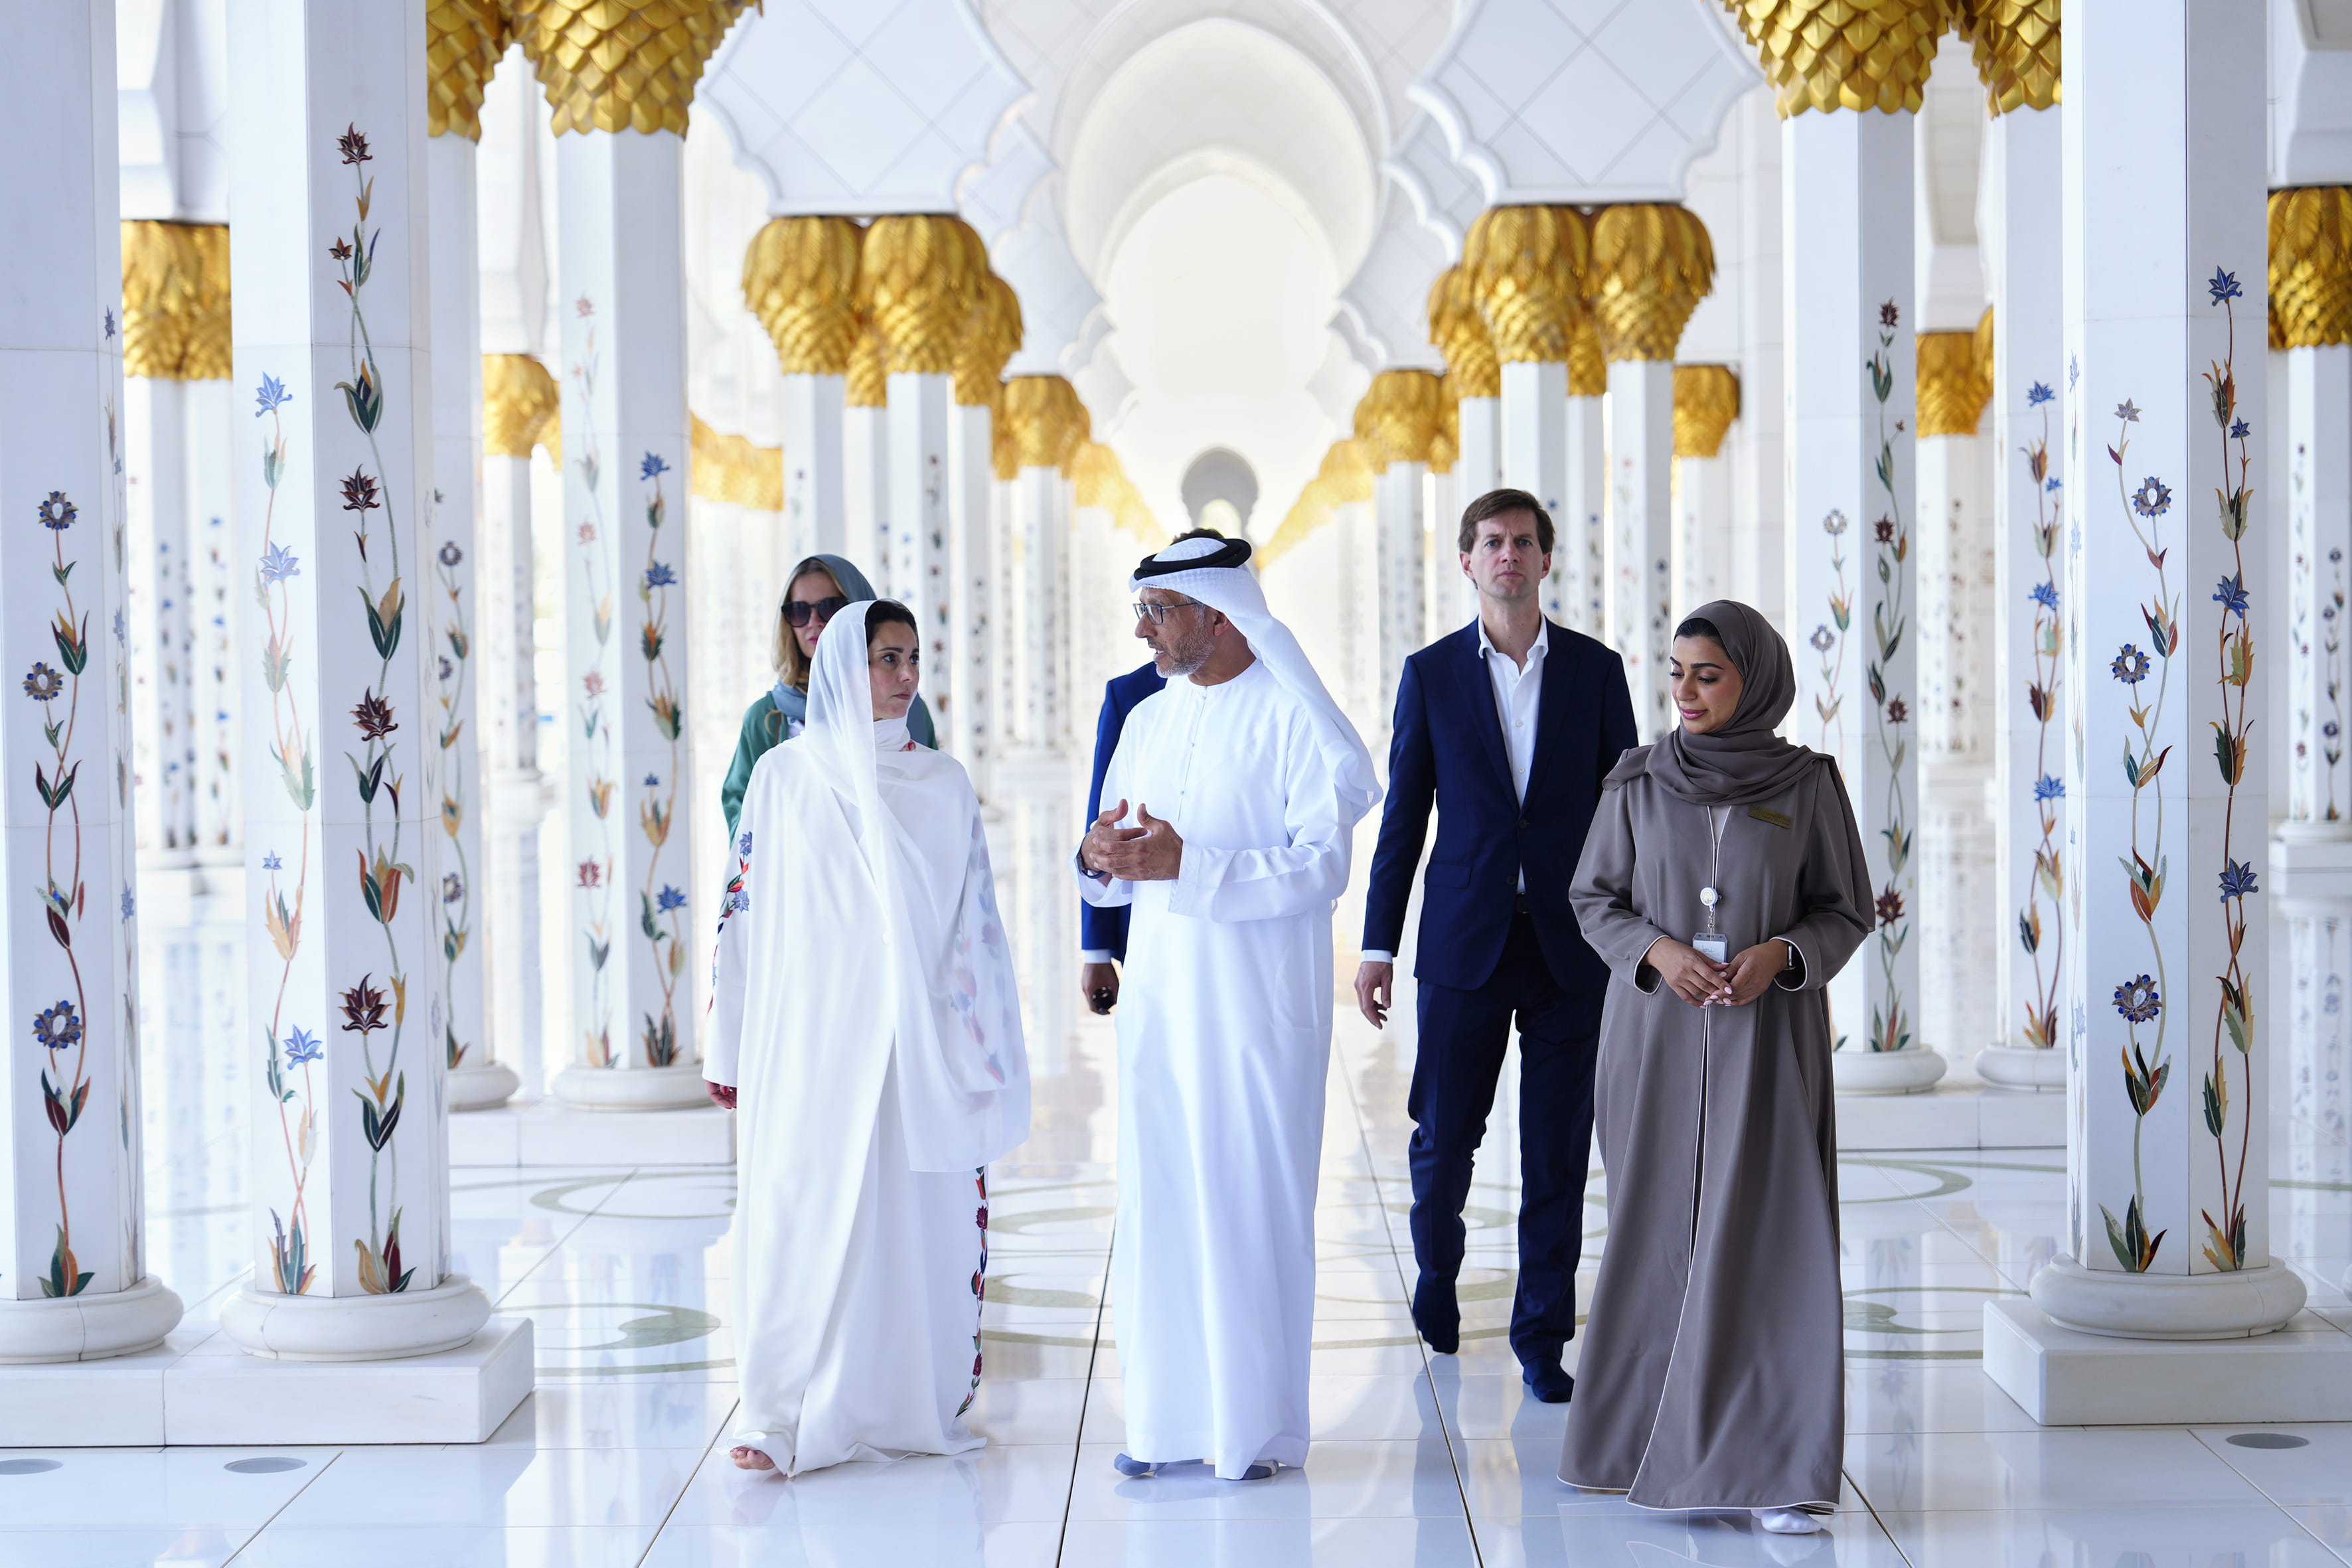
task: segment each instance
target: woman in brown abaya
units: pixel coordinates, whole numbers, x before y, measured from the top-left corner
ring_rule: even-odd
[[[1662,1510],[1753,1510],[1768,1531],[1807,1533],[1837,1499],[1843,1441],[1842,1324],[1830,1028],[1824,988],[1874,928],[1868,873],[1854,817],[1834,760],[1777,737],[1796,688],[1787,645],[1753,608],[1725,600],[1702,606],[1677,628],[1672,689],[1682,723],[1656,744],[1627,752],[1607,779],[1570,892],[1585,938],[1612,969],[1596,1082],[1596,1128],[1608,1183],[1610,1229],[1591,1307],[1559,1475],[1576,1487],[1627,1491],[1635,1504]]]

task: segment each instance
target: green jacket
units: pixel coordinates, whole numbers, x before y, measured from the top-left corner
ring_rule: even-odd
[[[786,717],[779,710],[772,694],[764,694],[746,710],[733,758],[720,794],[730,841],[734,836],[741,806],[753,769],[768,750],[788,738]],[[937,750],[936,731],[929,711],[919,694],[908,716],[909,735],[919,743]]]

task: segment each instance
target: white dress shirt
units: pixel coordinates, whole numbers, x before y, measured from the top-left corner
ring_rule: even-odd
[[[1507,758],[1517,799],[1524,805],[1537,735],[1544,662],[1549,649],[1549,620],[1539,620],[1538,635],[1522,665],[1499,653],[1480,619],[1478,650],[1491,680]],[[1365,963],[1394,963],[1393,953],[1368,950],[1360,955]],[[1517,879],[1517,892],[1525,893],[1524,868]]]

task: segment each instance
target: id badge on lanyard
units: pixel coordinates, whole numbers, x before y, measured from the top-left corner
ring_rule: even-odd
[[[1717,910],[1721,898],[1718,890],[1710,885],[1700,889],[1700,899],[1706,910],[1705,929],[1692,938],[1691,947],[1712,963],[1720,964],[1728,961],[1727,935],[1717,929]]]

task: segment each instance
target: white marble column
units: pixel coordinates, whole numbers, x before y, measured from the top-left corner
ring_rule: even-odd
[[[18,239],[0,301],[0,391],[13,413],[0,431],[0,514],[7,563],[0,615],[12,708],[5,816],[5,1003],[18,1043],[6,1058],[7,1110],[0,1139],[0,1363],[58,1362],[111,1357],[155,1344],[179,1322],[182,1302],[144,1268],[135,880],[124,599],[125,512],[114,34],[111,6],[59,5],[17,12],[0,72],[15,106],[43,136],[0,171],[0,223]]]
[[[859,333],[856,289],[863,230],[848,218],[803,216],[772,218],[753,238],[744,263],[743,289],[746,302],[770,331],[782,371],[780,408],[785,467],[785,526],[793,560],[816,552],[850,553],[845,494],[845,384],[852,348]]]
[[[1033,759],[1065,752],[1072,732],[1068,578],[1071,489],[1064,469],[1087,437],[1087,416],[1070,384],[1059,375],[1015,376],[1005,382],[1005,416],[1016,477],[1012,480],[1008,530],[1011,546],[1004,574],[1016,603],[1007,665],[1011,679],[1003,720],[1007,750]]]
[[[1462,397],[1457,404],[1457,455],[1453,474],[1454,502],[1439,529],[1441,552],[1454,570],[1447,579],[1454,595],[1454,624],[1465,624],[1478,614],[1475,584],[1459,568],[1459,522],[1470,503],[1501,485],[1499,396]]]
[[[1552,567],[1542,592],[1544,614],[1557,621],[1580,620],[1577,587],[1580,578],[1572,564],[1583,536],[1564,502],[1569,494],[1568,453],[1569,432],[1566,361],[1507,361],[1501,367],[1501,392],[1497,402],[1501,486],[1532,493],[1553,518],[1556,533]]]
[[[1807,110],[1783,120],[1782,184],[1791,527],[1794,531],[1794,583],[1789,620],[1800,685],[1791,736],[1839,758],[1869,857],[1879,927],[1830,988],[1841,1090],[1913,1089],[1937,1080],[1945,1062],[1920,1036],[1917,834],[1916,509],[1914,505],[1913,115],[1907,110]]]
[[[1423,557],[1426,530],[1424,486],[1425,464],[1418,461],[1392,460],[1375,479],[1375,506],[1379,548],[1381,622],[1380,695],[1383,710],[1391,710],[1406,658],[1428,641],[1423,611],[1426,569]]]
[[[2352,584],[2352,188],[2326,186],[2274,192],[2270,199],[2269,231],[2273,307],[2285,346],[2287,406],[2272,414],[2284,420],[2289,467],[2282,489],[2290,534],[2289,637],[2290,806],[2279,852],[2290,864],[2352,870],[2352,858],[2312,847],[2352,841],[2352,768],[2347,768],[2345,732],[2352,716],[2347,708],[2346,639],[2348,584]]]
[[[190,493],[191,443],[215,433],[191,426],[196,408],[184,380],[146,370],[125,383],[123,443],[126,456],[128,570],[124,587],[130,630],[138,846],[151,871],[172,872],[194,866],[196,834],[195,771],[198,741],[194,675],[195,645],[192,514],[203,502]]]
[[[1727,365],[1689,364],[1674,367],[1674,423],[1675,535],[1674,544],[1674,601],[1670,618],[1677,624],[1700,605],[1726,596],[1738,597],[1738,567],[1733,542],[1735,474],[1722,445],[1741,407],[1741,382]]]
[[[689,967],[700,940],[687,925],[694,793],[687,739],[687,461],[685,290],[680,237],[682,142],[677,132],[572,130],[558,134],[562,340],[568,680],[559,721],[572,726],[568,790],[572,857],[573,1063],[555,1078],[556,1097],[584,1109],[638,1110],[696,1106],[706,1099],[695,1058]]]
[[[1572,342],[1580,331],[1590,331],[1583,297],[1591,238],[1586,219],[1575,208],[1562,205],[1510,205],[1488,209],[1469,227],[1457,276],[1465,279],[1500,368],[1498,432],[1501,484],[1533,495],[1555,521],[1555,549],[1541,596],[1546,616],[1573,625],[1579,621],[1576,552],[1580,531],[1570,511],[1570,363]]]
[[[435,820],[424,879],[435,959],[429,1020],[444,1051],[452,1110],[486,1109],[504,1103],[520,1085],[515,1072],[496,1060],[488,1005],[488,867],[483,832],[492,806],[486,789],[485,727],[478,721],[484,633],[478,521],[483,510],[483,397],[479,258],[475,171],[478,121],[453,124],[426,137],[433,417],[433,492],[425,520],[429,561],[423,630],[428,634],[426,788]]]
[[[1606,368],[1583,367],[1571,361],[1568,381],[1563,491],[1552,508],[1560,542],[1552,572],[1559,605],[1556,615],[1573,628],[1606,641],[1612,640],[1610,507],[1611,473]],[[1597,344],[1589,353],[1598,358]]]
[[[950,413],[948,466],[950,552],[949,657],[958,700],[942,742],[963,763],[978,792],[986,799],[992,784],[991,767],[997,747],[993,698],[997,661],[993,599],[997,582],[992,511],[995,485],[992,469],[992,410],[989,403],[959,403]]]
[[[237,554],[258,601],[240,637],[246,700],[247,1026],[259,1047],[250,1079],[254,1279],[220,1312],[225,1333],[256,1355],[356,1361],[411,1356],[465,1344],[489,1318],[488,1298],[463,1276],[449,1273],[446,1061],[429,1014],[439,935],[436,889],[417,885],[432,857],[429,752],[439,732],[426,679],[432,574],[426,530],[434,484],[428,303],[425,35],[423,0],[253,0],[232,8],[230,150],[236,382],[255,401],[236,479]]]
[[[1992,300],[1992,393],[1995,689],[1993,707],[1998,915],[2001,922],[2000,1001],[1994,1037],[1975,1063],[1980,1077],[2015,1088],[2063,1089],[2069,1027],[2060,1016],[2069,956],[2063,909],[2069,878],[2081,864],[2063,841],[2065,757],[2074,695],[2065,651],[2073,613],[2061,597],[2064,556],[2057,550],[2070,509],[2069,436],[2058,397],[2068,384],[2063,348],[2060,234],[2051,216],[2060,210],[2063,107],[2018,107],[1993,116],[1986,132],[1979,198],[1980,238]]]
[[[889,428],[886,363],[877,336],[863,330],[850,354],[845,375],[843,419],[845,554],[866,571],[880,594],[894,595],[889,548]]]
[[[1919,614],[1918,719],[1922,763],[1937,766],[1939,783],[1974,782],[1990,763],[1990,691],[1993,682],[1989,644],[1990,616],[1980,616],[1991,536],[1983,474],[1985,454],[1977,432],[1990,388],[1990,365],[1979,363],[1977,331],[1946,331],[1917,334],[1916,562]]]
[[[2072,1036],[2069,1172],[2072,1251],[2034,1275],[2031,1295],[2049,1318],[2083,1331],[2139,1338],[2210,1338],[2274,1330],[2303,1304],[2304,1285],[2271,1255],[2268,1182],[2271,1032],[2284,999],[2269,994],[2268,908],[2259,885],[2268,751],[2252,721],[2272,676],[2252,659],[2255,620],[2279,613],[2260,542],[2280,521],[2264,478],[2263,19],[2256,0],[2070,0],[2064,16],[2064,331],[2079,459],[2061,597],[2076,616],[2068,672],[2080,700],[2066,779],[2066,834],[2081,884],[2068,890],[2069,964],[2061,1015]]]
[[[1611,481],[1606,511],[1612,591],[1609,638],[1623,658],[1639,731],[1645,741],[1659,738],[1674,722],[1666,675],[1673,622],[1673,364],[1669,359],[1618,359],[1609,363],[1605,447],[1609,455]]]

